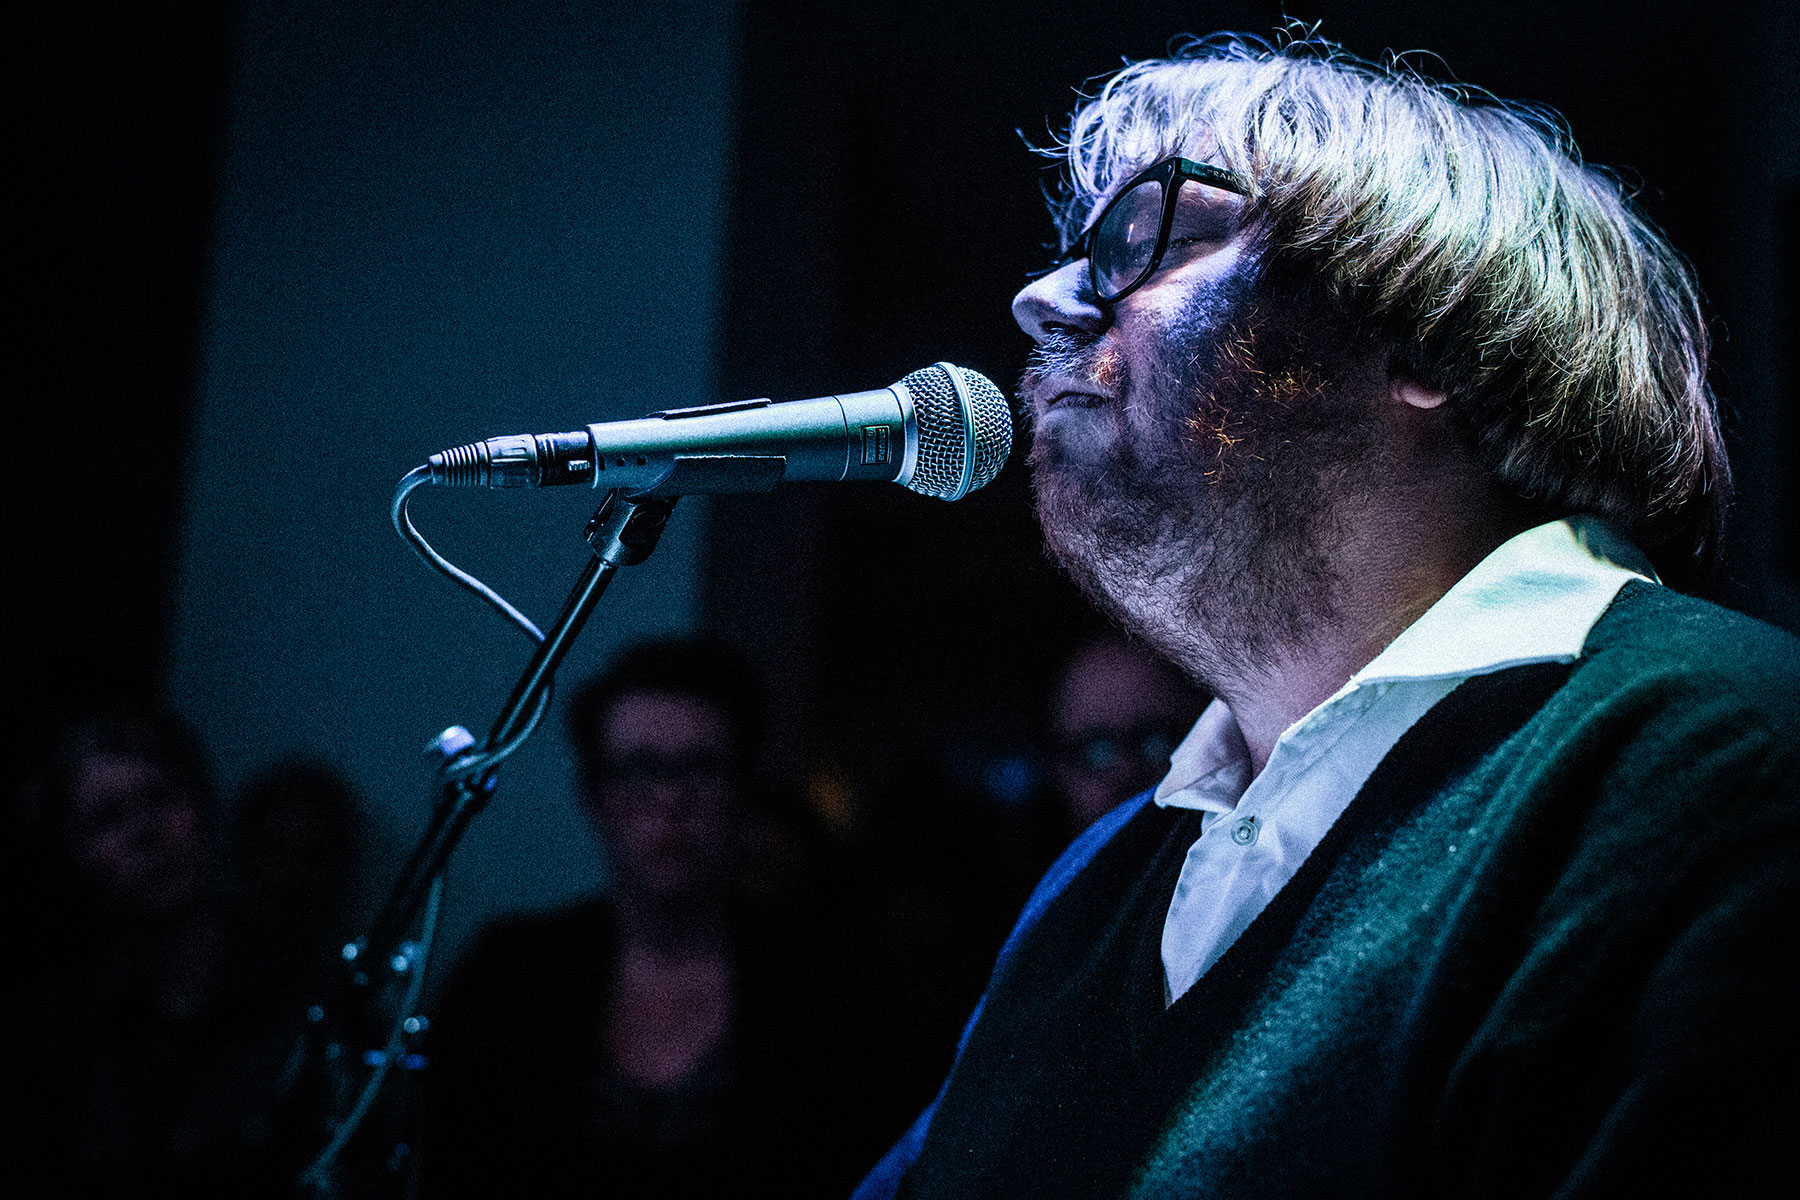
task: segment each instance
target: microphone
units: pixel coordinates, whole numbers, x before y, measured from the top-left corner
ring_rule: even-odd
[[[994,480],[1010,453],[1012,436],[1009,406],[995,385],[979,373],[939,362],[880,390],[775,403],[762,399],[661,411],[638,419],[597,423],[575,432],[497,437],[443,451],[428,460],[431,482],[451,486],[547,486],[580,484],[667,496],[767,492],[782,482],[871,480],[897,483],[925,495],[952,501]]]

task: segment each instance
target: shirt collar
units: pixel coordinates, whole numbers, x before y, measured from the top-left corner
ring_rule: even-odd
[[[1154,802],[1166,806],[1177,793],[1182,793],[1177,806],[1216,812],[1230,812],[1249,785],[1252,773],[1249,751],[1234,717],[1222,701],[1213,699],[1188,734],[1170,755],[1171,769],[1155,790]]]
[[[1591,628],[1627,581],[1657,578],[1644,554],[1600,518],[1582,515],[1543,524],[1517,535],[1490,553],[1320,708],[1336,703],[1368,684],[1407,681],[1462,679],[1526,663],[1575,660]],[[1171,769],[1155,790],[1155,803],[1216,812],[1231,812],[1252,778],[1249,753],[1235,720],[1222,701],[1214,700],[1171,755]]]
[[[1647,558],[1603,520],[1590,516],[1578,516],[1542,524],[1518,535],[1496,548],[1354,677],[1352,683],[1365,684],[1380,680],[1468,677],[1526,663],[1575,660],[1594,623],[1630,578],[1657,579]]]

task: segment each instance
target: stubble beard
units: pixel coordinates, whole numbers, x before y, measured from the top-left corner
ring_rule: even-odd
[[[1380,454],[1367,397],[1371,378],[1351,353],[1353,340],[1311,306],[1258,299],[1246,285],[1232,297],[1209,296],[1202,308],[1225,315],[1176,323],[1167,330],[1149,378],[1131,378],[1129,365],[1094,338],[1068,332],[1051,335],[1035,352],[1026,372],[1106,381],[1107,394],[1129,398],[1131,413],[1115,400],[1095,415],[1111,431],[1099,447],[1069,445],[1056,436],[1034,438],[1030,454],[1037,513],[1049,550],[1087,595],[1130,632],[1163,653],[1216,694],[1226,694],[1236,681],[1267,674],[1322,625],[1335,621],[1338,577],[1332,556],[1353,498],[1377,474]]]

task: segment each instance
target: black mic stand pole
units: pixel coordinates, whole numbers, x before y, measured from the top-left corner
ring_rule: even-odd
[[[617,570],[643,562],[655,548],[678,497],[649,494],[627,496],[616,490],[609,492],[589,522],[584,535],[592,552],[555,622],[537,648],[474,759],[502,749],[531,732],[556,672]],[[337,1019],[368,1004],[375,990],[375,976],[384,970],[403,975],[413,964],[404,940],[471,821],[492,797],[499,763],[452,779],[444,787],[427,828],[364,937],[343,948],[348,972],[340,987]],[[333,1086],[339,1109],[332,1120],[330,1141],[298,1179],[300,1194],[324,1198],[338,1196],[337,1165],[341,1152],[368,1109],[381,1077],[373,1077],[349,1113],[342,1111],[342,1101],[360,1089]],[[459,728],[452,728],[437,743],[453,765],[473,741]],[[334,1040],[323,1048],[326,1062],[341,1071],[351,1068],[343,1046]],[[325,1024],[328,1013],[317,1005],[307,1015],[315,1029]],[[413,1033],[413,1013],[401,1012],[399,1017]]]

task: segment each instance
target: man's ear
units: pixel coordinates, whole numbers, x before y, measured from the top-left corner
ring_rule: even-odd
[[[1446,402],[1447,394],[1440,390],[1429,388],[1407,375],[1395,374],[1390,377],[1390,395],[1395,401],[1423,410],[1435,409]]]

